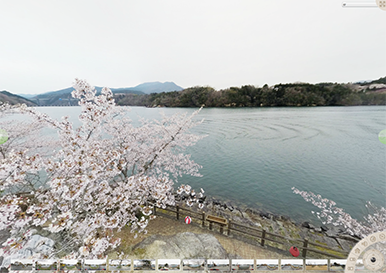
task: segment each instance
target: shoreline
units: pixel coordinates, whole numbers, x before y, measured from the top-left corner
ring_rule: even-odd
[[[258,220],[262,219],[274,222],[276,221],[289,223],[295,226],[305,228],[319,232],[325,232],[329,231],[330,237],[333,233],[337,234],[344,235],[348,237],[352,237],[353,240],[360,240],[360,238],[355,236],[350,235],[344,231],[343,227],[336,227],[332,225],[323,225],[322,222],[316,223],[320,220],[313,221],[309,221],[304,219],[299,221],[294,220],[290,216],[273,213],[269,211],[245,205],[238,202],[232,202],[232,201],[228,203],[214,197],[209,197],[209,200],[205,202],[205,205],[203,209],[204,212],[210,211],[217,212],[221,215],[228,216],[234,214],[239,215],[246,220],[243,222],[253,224],[253,219]],[[184,204],[181,205],[185,206]]]
[[[315,225],[307,221],[300,222],[296,222],[287,216],[274,214],[269,212],[244,206],[240,207],[234,204],[225,204],[219,200],[213,197],[207,197],[204,208],[202,209],[188,207],[183,200],[175,203],[182,208],[186,208],[194,211],[197,213],[205,212],[207,214],[211,214],[219,216],[236,223],[248,226],[262,230],[288,238],[292,238],[296,240],[302,240],[306,239],[311,243],[315,243],[341,251],[345,251],[349,253],[352,248],[360,239],[356,236],[352,236],[345,232],[343,228],[326,225]],[[285,239],[283,239],[284,245],[274,243],[270,245],[279,250],[286,250],[285,246],[291,244]],[[331,254],[337,254],[332,251]],[[316,257],[319,255],[310,255]]]
[[[306,222],[311,224],[314,226],[323,226],[321,222],[317,219],[314,220],[310,219],[300,219],[296,220],[287,215],[273,212],[267,209],[263,209],[256,206],[250,206],[246,204],[239,201],[231,200],[226,200],[225,198],[221,198],[213,196],[208,196],[204,203],[205,205],[203,209],[204,211],[209,208],[211,209],[216,208],[217,210],[224,211],[244,213],[251,214],[259,216],[263,218],[274,220],[288,221],[296,225],[301,225]],[[175,196],[179,201],[181,206],[181,199]],[[311,213],[310,211],[310,218],[315,218]]]

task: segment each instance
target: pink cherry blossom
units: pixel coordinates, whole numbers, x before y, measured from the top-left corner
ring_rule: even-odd
[[[200,176],[199,171],[201,166],[194,162],[185,152],[186,148],[193,145],[205,136],[191,134],[189,130],[203,121],[195,121],[199,110],[190,115],[182,114],[170,116],[162,115],[160,120],[149,120],[141,119],[141,126],[134,126],[126,116],[127,108],[116,106],[110,89],[104,88],[98,97],[94,88],[85,81],[76,79],[72,96],[78,99],[81,110],[79,118],[83,124],[75,130],[66,116],[59,121],[24,105],[16,107],[7,105],[0,105],[0,114],[11,111],[30,115],[33,119],[32,124],[37,128],[48,126],[57,130],[59,141],[46,142],[52,149],[47,152],[38,154],[36,135],[28,135],[26,129],[13,130],[29,140],[25,143],[8,147],[1,158],[0,171],[0,190],[4,191],[0,199],[0,229],[9,229],[12,235],[3,246],[2,253],[13,254],[24,245],[33,232],[49,236],[55,240],[55,250],[50,257],[83,258],[96,258],[101,257],[120,244],[120,239],[113,236],[113,231],[119,231],[128,225],[133,233],[145,232],[155,206],[164,208],[168,205],[174,205],[174,186],[182,175]],[[187,184],[178,188],[178,194],[190,194],[192,189]],[[195,199],[187,198],[187,205],[195,204]]]

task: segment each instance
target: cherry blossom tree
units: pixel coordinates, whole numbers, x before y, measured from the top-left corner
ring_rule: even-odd
[[[37,152],[43,156],[47,156],[51,153],[54,148],[59,146],[58,142],[53,139],[43,135],[41,130],[47,126],[43,126],[45,125],[36,121],[31,122],[18,120],[0,120],[0,128],[6,131],[8,135],[8,140],[4,143],[0,145],[0,158],[5,158],[11,150],[18,150],[22,151],[25,150],[29,150],[36,153]]]
[[[324,198],[320,195],[317,195],[311,192],[301,191],[293,187],[292,189],[295,194],[298,194],[304,198],[307,202],[310,202],[321,210],[317,212],[312,211],[313,214],[316,214],[317,218],[321,220],[323,224],[331,224],[335,226],[342,226],[348,234],[358,236],[359,238],[363,238],[375,232],[386,230],[386,208],[382,207],[378,207],[369,202],[365,205],[369,213],[361,222],[353,218],[341,208],[336,207],[336,203],[334,201]]]
[[[10,105],[6,103],[0,103],[0,129],[5,130],[8,137],[5,143],[0,144],[0,159],[6,158],[11,151],[14,153],[16,152],[27,151],[28,154],[38,153],[44,157],[52,155],[53,149],[59,146],[58,141],[51,137],[48,137],[42,134],[41,130],[47,127],[42,123],[35,120],[30,121],[18,119],[9,119],[15,116],[12,115],[17,113],[20,106],[16,105]],[[37,185],[40,180],[39,175],[30,173],[23,178],[29,183]],[[15,185],[14,187],[8,189],[9,191],[16,192],[22,192],[26,190]]]
[[[141,126],[134,126],[126,114],[128,109],[116,106],[110,89],[103,87],[101,95],[97,96],[95,89],[85,81],[76,79],[72,96],[78,99],[82,111],[79,117],[82,125],[75,129],[66,116],[60,121],[55,120],[46,115],[24,105],[18,107],[19,112],[31,115],[38,124],[47,125],[57,130],[61,147],[50,156],[45,156],[22,149],[9,151],[6,157],[1,159],[0,170],[0,189],[3,193],[0,199],[0,229],[10,229],[11,236],[4,245],[1,255],[10,255],[22,248],[31,236],[35,233],[55,239],[55,250],[49,257],[86,258],[94,258],[101,257],[120,244],[120,239],[113,236],[113,231],[119,231],[128,225],[133,233],[146,232],[147,223],[153,218],[152,211],[154,207],[163,207],[175,204],[174,193],[174,185],[183,174],[198,176],[201,167],[186,154],[186,148],[193,145],[203,137],[190,133],[190,129],[203,121],[193,121],[198,111],[189,116],[185,114],[174,115],[169,117],[163,115],[160,120],[141,120]],[[189,186],[181,185],[177,192],[191,197],[187,199],[188,206],[200,201]],[[43,184],[31,183],[26,177],[32,175],[39,176]],[[3,106],[3,110],[9,110],[11,106]],[[23,192],[13,190],[23,188]]]

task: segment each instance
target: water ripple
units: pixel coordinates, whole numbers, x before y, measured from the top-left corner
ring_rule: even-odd
[[[380,143],[377,136],[380,131],[386,128],[385,107],[381,106],[357,107],[278,108],[203,109],[197,118],[205,118],[205,122],[191,132],[208,135],[196,145],[187,150],[195,161],[203,166],[201,178],[184,176],[179,182],[191,184],[195,188],[204,188],[208,194],[252,206],[256,206],[280,214],[288,215],[297,220],[310,219],[310,211],[315,208],[297,195],[292,194],[291,187],[312,191],[333,200],[356,218],[362,218],[364,200],[370,200],[376,204],[384,204],[384,197],[366,185],[363,181],[369,181],[377,188],[385,190],[384,186],[386,169],[386,146]],[[158,110],[136,107],[130,116],[134,121],[139,115],[157,119]],[[79,108],[57,107],[44,110],[53,117],[57,118]],[[170,115],[179,112],[193,111],[193,109],[164,108],[165,115]]]

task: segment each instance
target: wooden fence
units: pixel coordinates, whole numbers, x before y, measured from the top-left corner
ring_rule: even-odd
[[[249,236],[260,241],[260,245],[263,246],[270,242],[285,245],[289,242],[293,243],[297,243],[297,245],[303,245],[296,247],[302,250],[301,253],[303,258],[306,258],[308,251],[339,259],[346,258],[349,254],[349,252],[331,248],[324,245],[312,242],[309,242],[307,238],[303,239],[304,240],[291,238],[266,231],[266,230],[244,225],[226,219],[227,223],[226,225],[218,223],[215,221],[208,221],[205,212],[198,212],[177,206],[173,207],[168,206],[164,209],[157,209],[162,211],[163,210],[175,213],[177,221],[182,216],[189,216],[201,223],[202,227],[205,227],[207,222],[210,230],[213,230],[213,223],[218,225],[220,233],[224,235],[224,227],[226,235],[228,236],[234,233],[244,236]],[[155,206],[154,208],[154,216],[157,212]],[[328,252],[334,252],[339,254],[337,255],[333,254]],[[320,248],[318,249],[312,247],[312,246]],[[281,241],[277,239],[283,239]]]

